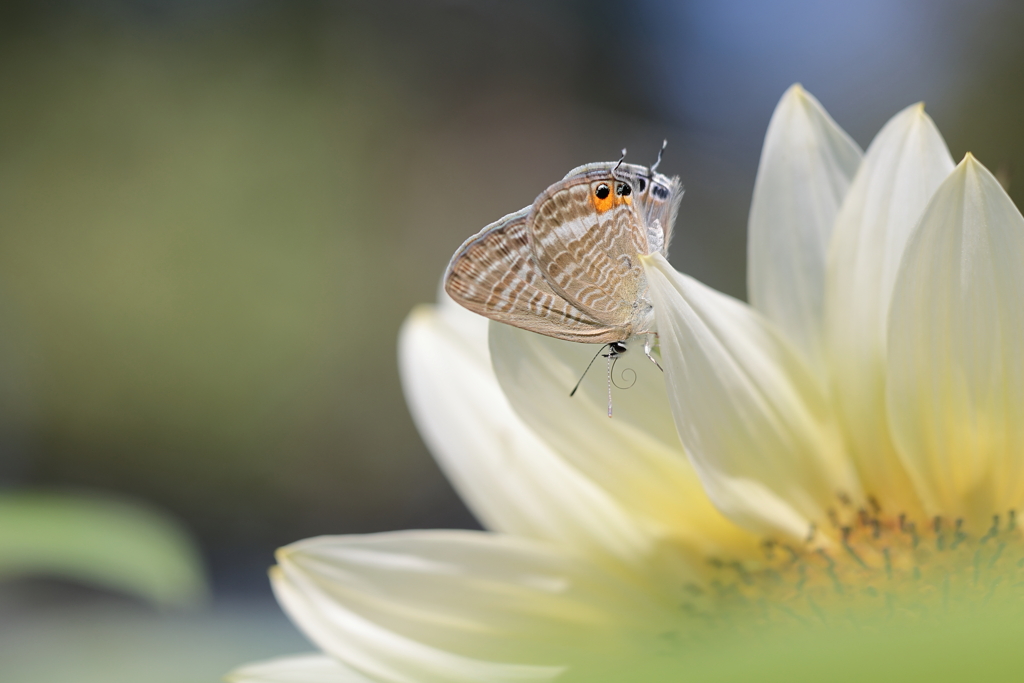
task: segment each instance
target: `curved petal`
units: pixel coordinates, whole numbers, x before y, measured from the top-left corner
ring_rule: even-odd
[[[907,248],[895,288],[889,322],[888,373],[888,410],[899,450],[931,513],[964,516],[984,530],[994,514],[1004,513],[1024,502],[1024,251],[1024,219],[993,175],[969,154],[935,194]]]
[[[674,270],[662,256],[644,258],[655,308],[662,355],[674,417],[682,440],[715,503],[736,522],[758,532],[780,532],[797,537],[805,536],[812,521],[824,527],[831,507],[843,496],[860,497],[859,483],[847,463],[832,413],[816,379],[766,319],[743,303],[719,293]]]
[[[826,256],[837,212],[861,161],[862,151],[828,114],[816,99],[797,84],[789,88],[776,107],[768,127],[758,169],[748,223],[748,287],[750,303],[779,328],[821,378],[826,377],[823,339]]]
[[[376,683],[373,679],[366,677],[334,659],[323,654],[309,654],[277,658],[240,667],[224,678],[229,683]]]
[[[422,306],[412,311],[401,332],[399,343],[401,377],[412,415],[429,448],[466,503],[489,529],[533,538],[551,540],[610,556],[642,569],[647,563],[656,541],[649,530],[642,528],[635,516],[567,462],[527,426],[512,409],[493,374],[487,344],[487,320],[464,310],[444,295],[439,306]]]
[[[435,531],[315,538],[281,549],[272,576],[275,593],[293,620],[322,649],[362,673],[380,681],[455,682],[550,680],[572,663],[615,648],[631,630],[646,632],[664,625],[668,616],[650,597],[593,566],[547,544],[481,532]]]
[[[500,384],[516,412],[541,437],[624,508],[653,522],[695,555],[744,552],[756,547],[756,540],[725,518],[711,503],[681,445],[674,426],[661,371],[636,348],[617,361],[613,380],[613,419],[607,416],[608,378],[605,359],[599,358],[574,397],[569,392],[600,347],[553,339],[493,322],[490,329],[491,358]]]
[[[936,127],[920,104],[909,107],[891,119],[872,142],[838,216],[829,256],[826,322],[826,335],[836,404],[866,491],[885,504],[913,514],[919,505],[893,446],[885,410],[885,354],[887,315],[898,267],[908,238],[932,194],[953,168],[953,161]]]

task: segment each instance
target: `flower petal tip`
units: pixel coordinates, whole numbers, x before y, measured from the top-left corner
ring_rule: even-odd
[[[274,555],[275,561],[279,564],[283,564],[289,561],[295,552],[294,544],[289,544],[289,545],[280,547],[275,550]]]
[[[436,304],[418,304],[412,308],[407,317],[408,322],[419,321],[436,315]]]

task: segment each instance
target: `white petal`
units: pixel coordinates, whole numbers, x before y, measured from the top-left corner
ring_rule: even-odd
[[[641,339],[631,343],[628,352],[616,362],[612,394],[614,418],[607,417],[608,387],[606,360],[599,356],[574,397],[569,393],[600,347],[557,340],[494,322],[490,329],[491,356],[497,378],[515,411],[541,437],[624,508],[652,522],[702,560],[708,555],[755,547],[757,541],[740,530],[713,507],[679,441],[667,399],[663,373],[643,355]]]
[[[637,526],[636,520],[601,489],[575,469],[525,425],[509,405],[491,369],[487,340],[487,320],[459,307],[445,296],[438,306],[422,306],[412,311],[400,334],[399,347],[401,375],[409,406],[421,434],[450,480],[471,509],[489,529],[535,538],[559,541],[573,547],[584,547],[642,567],[652,550],[650,534]]]
[[[770,121],[761,155],[748,223],[748,288],[751,305],[776,324],[819,376],[825,377],[823,330],[826,257],[836,215],[862,158],[861,149],[834,121],[815,98],[798,85],[794,85],[783,95]]]
[[[838,215],[830,252],[826,306],[826,331],[834,397],[867,493],[911,513],[918,504],[892,444],[884,406],[885,353],[887,316],[896,274],[908,238],[929,199],[954,165],[940,134],[920,104],[906,108],[890,120],[873,141]]]
[[[828,509],[836,504],[838,495],[860,496],[859,484],[848,466],[831,412],[815,377],[767,320],[745,304],[717,292],[674,270],[665,259],[657,255],[645,259],[673,412],[681,438],[715,503],[738,523],[761,533],[776,531],[799,537],[805,535],[811,522],[824,526]]]
[[[376,683],[371,679],[362,675],[333,658],[320,654],[310,654],[278,658],[262,662],[250,664],[235,670],[225,678],[230,683]]]
[[[543,543],[479,532],[433,531],[309,539],[278,551],[279,566],[272,575],[276,595],[294,621],[319,647],[362,673],[381,681],[454,682],[550,680],[565,667],[614,646],[631,630],[649,631],[664,626],[667,615],[646,595],[592,566]]]
[[[896,284],[889,321],[888,374],[888,409],[898,447],[931,513],[966,517],[983,531],[993,515],[1018,506],[1024,501],[1024,219],[993,175],[969,154],[936,192],[908,246]]]

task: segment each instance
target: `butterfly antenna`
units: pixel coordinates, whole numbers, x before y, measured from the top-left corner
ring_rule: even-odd
[[[628,150],[624,147],[621,151],[621,156],[616,165],[611,172],[613,176],[623,162],[625,158]]]
[[[657,167],[661,164],[662,158],[663,153],[667,146],[667,139],[664,139],[661,147],[658,152],[656,162],[650,167],[650,171],[652,175],[656,172]]]
[[[599,349],[588,365],[570,394],[570,397],[574,396],[590,368],[596,360],[601,354],[610,344],[605,344]]]

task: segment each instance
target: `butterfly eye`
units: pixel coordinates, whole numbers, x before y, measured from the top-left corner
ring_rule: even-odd
[[[601,200],[605,199],[609,196],[610,190],[608,185],[601,183],[595,191],[595,196]]]
[[[620,183],[617,187],[617,194],[621,196],[629,196],[632,191],[631,186],[625,183]]]

